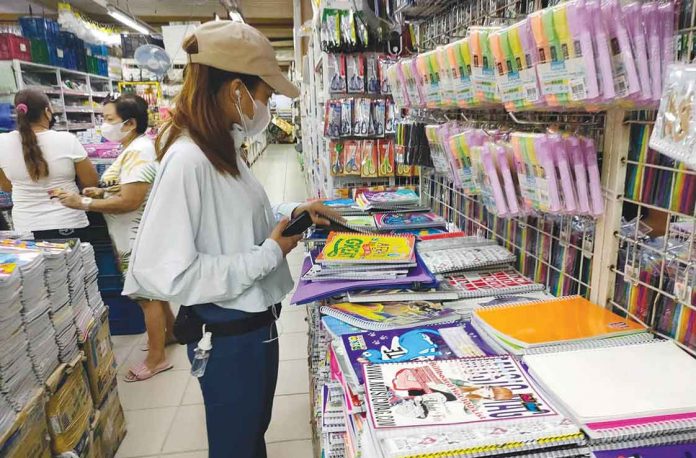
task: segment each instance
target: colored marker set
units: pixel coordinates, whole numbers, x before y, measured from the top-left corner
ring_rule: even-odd
[[[540,134],[517,132],[506,134],[499,132],[487,132],[481,129],[465,129],[454,123],[426,126],[426,132],[436,173],[447,174],[459,190],[468,195],[479,194],[488,210],[499,217],[510,217],[536,213],[600,216],[604,211],[604,207],[596,149],[593,141],[588,138],[559,134]]]
[[[466,38],[428,52],[402,60],[386,70],[386,77],[392,87],[395,100],[400,107],[441,108],[475,108],[503,104],[508,111],[575,109],[599,110],[611,105],[629,108],[654,106],[660,99],[667,66],[673,60],[675,7],[673,2],[632,2],[624,5],[618,0],[574,0],[535,12],[523,20],[508,27],[470,27]]]

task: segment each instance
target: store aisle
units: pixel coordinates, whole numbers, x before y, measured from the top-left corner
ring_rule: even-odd
[[[146,337],[140,336],[114,336],[113,341],[119,365],[119,392],[126,415],[128,434],[117,454],[118,458],[145,457],[189,458],[207,458],[207,447],[204,409],[197,380],[189,375],[190,366],[183,346],[169,347],[169,354],[175,368],[148,381],[129,384],[121,381],[123,374],[131,364],[140,360],[144,355],[141,349]],[[278,385],[275,398],[273,419],[267,436],[269,458],[312,458],[307,358],[307,326],[304,308],[285,307],[280,320],[280,364]],[[254,171],[268,192],[271,202],[305,200],[304,182],[297,159],[297,154],[292,145],[269,145],[268,149],[254,167]],[[302,247],[298,247],[288,258],[294,276],[298,274],[303,258]]]

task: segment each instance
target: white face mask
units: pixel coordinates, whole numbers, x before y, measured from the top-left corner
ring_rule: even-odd
[[[112,124],[105,122],[100,126],[101,135],[108,140],[114,142],[120,142],[127,136],[132,132],[130,131],[122,131],[121,129],[127,120],[120,123]]]
[[[240,115],[243,129],[247,138],[251,138],[265,131],[271,120],[270,108],[265,104],[253,98],[251,94],[245,86],[245,89],[247,93],[252,100],[254,105],[253,117],[251,119],[243,113],[238,100],[235,104]]]

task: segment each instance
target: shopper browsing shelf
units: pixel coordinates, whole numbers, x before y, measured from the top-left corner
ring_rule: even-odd
[[[150,189],[157,173],[158,165],[153,141],[145,133],[148,126],[148,106],[143,98],[133,95],[123,95],[118,98],[106,101],[103,112],[105,122],[101,127],[102,135],[108,140],[121,143],[122,151],[116,160],[102,175],[99,188],[93,187],[83,189],[83,197],[74,192],[60,192],[56,194],[64,206],[71,208],[104,213],[110,236],[117,252],[121,271],[124,275],[127,271],[132,248],[145,207]],[[130,382],[148,379],[160,372],[171,369],[172,365],[166,359],[165,348],[166,342],[174,342],[172,331],[174,318],[168,302],[146,299],[154,296],[140,296],[137,300],[143,310],[149,343],[148,354],[144,361],[130,368],[125,380]]]
[[[12,216],[15,230],[22,233],[33,232],[36,238],[55,238],[76,237],[87,239],[84,229],[90,224],[83,208],[70,209],[60,205],[55,198],[56,193],[63,191],[78,193],[78,183],[82,186],[97,186],[98,175],[77,137],[70,133],[53,131],[54,117],[49,98],[41,91],[34,89],[23,89],[15,95],[15,108],[17,119],[17,130],[0,135],[0,186],[4,192],[12,192],[13,203]]]
[[[264,131],[271,120],[267,103],[274,92],[297,98],[299,90],[281,74],[272,45],[259,31],[245,24],[228,21],[203,23],[182,45],[189,58],[182,87],[170,120],[163,127],[155,144],[161,166],[135,243],[125,289],[128,294],[159,297],[182,304],[175,328],[177,338],[188,346],[190,360],[200,340],[202,350],[196,351],[197,356],[207,357],[207,365],[196,363],[192,372],[199,377],[205,405],[210,457],[258,458],[266,456],[264,435],[269,425],[278,372],[278,346],[275,322],[280,312],[280,303],[294,285],[285,257],[298,243],[300,236],[282,236],[290,217],[309,210],[315,223],[329,224],[321,215],[339,216],[319,202],[304,205],[284,204],[272,207],[264,189],[241,158],[239,148],[244,137],[252,137]],[[207,350],[207,339],[201,339],[203,322],[212,334],[212,348]]]

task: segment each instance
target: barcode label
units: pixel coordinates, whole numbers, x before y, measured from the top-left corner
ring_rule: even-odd
[[[627,87],[626,81],[624,76],[622,76],[616,80],[616,86],[615,90],[617,96],[621,97],[625,96],[628,90]]]
[[[538,100],[538,92],[536,87],[534,86],[530,86],[526,87],[526,97],[527,101],[529,101],[534,102]]]
[[[584,100],[587,95],[585,85],[583,81],[571,81],[569,85],[570,92],[572,100]]]

